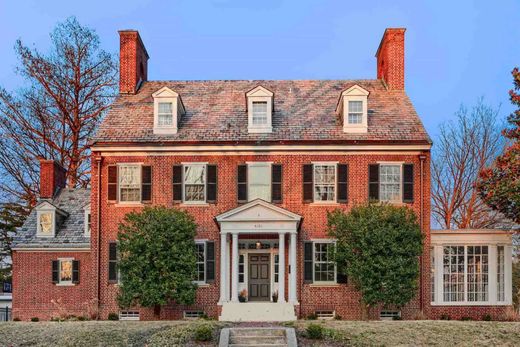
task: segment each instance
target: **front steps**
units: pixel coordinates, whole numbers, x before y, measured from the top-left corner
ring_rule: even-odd
[[[219,345],[219,347],[296,347],[297,345],[295,333],[293,328],[281,328],[274,327],[270,328],[226,328],[222,330]]]
[[[222,311],[219,317],[219,321],[240,322],[274,322],[293,321],[297,319],[295,314],[294,305],[289,303],[254,302],[240,303],[234,303],[231,302],[222,304]]]

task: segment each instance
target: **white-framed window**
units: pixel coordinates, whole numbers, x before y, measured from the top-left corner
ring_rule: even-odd
[[[501,302],[505,301],[505,250],[504,246],[497,246],[497,301]]]
[[[191,164],[183,164],[183,201],[186,203],[206,203],[206,175],[207,167],[205,163],[193,163]]]
[[[159,102],[158,105],[158,127],[171,127],[173,124],[173,103],[171,102]]]
[[[349,100],[348,103],[348,124],[362,124],[363,118],[363,101],[359,100]]]
[[[341,93],[336,112],[342,117],[343,123],[343,131],[346,133],[366,133],[368,130],[368,100],[369,92],[358,85],[354,85]]]
[[[488,246],[482,246],[467,246],[467,300],[473,302],[483,302],[488,301],[489,293],[489,265]]]
[[[259,86],[246,93],[248,116],[248,133],[268,133],[272,132],[272,125],[273,93],[262,86]]]
[[[333,242],[323,242],[313,242],[313,261],[314,265],[313,272],[313,282],[318,283],[336,283],[337,274],[336,273],[336,264],[333,259],[333,254],[335,243]]]
[[[140,320],[140,316],[139,311],[135,310],[127,310],[123,311],[120,311],[119,314],[119,320],[125,321],[138,321]]]
[[[382,163],[380,164],[379,177],[380,201],[391,202],[398,202],[402,201],[402,164]]]
[[[251,201],[259,198],[270,203],[271,199],[271,163],[259,162],[253,163],[248,163],[248,200]]]
[[[244,254],[240,254],[239,257],[239,273],[238,271],[239,279],[239,283],[245,283],[245,259]]]
[[[37,229],[37,235],[44,237],[55,237],[55,211],[47,210],[42,210],[37,212],[37,218],[38,222]]]
[[[435,279],[435,255],[434,248],[430,246],[430,289],[431,291],[430,296],[431,302],[435,302],[435,288],[436,284]]]
[[[153,134],[176,134],[178,130],[178,124],[180,117],[186,113],[180,95],[167,87],[164,87],[152,94],[154,101],[154,123]]]
[[[141,165],[137,164],[122,164],[118,166],[119,194],[119,201],[123,203],[130,203],[141,202]]]
[[[89,206],[85,208],[84,213],[84,220],[85,228],[84,233],[86,237],[90,237],[91,233],[91,213],[90,206]]]
[[[381,311],[380,312],[380,320],[397,320],[401,318],[401,311],[391,310],[383,310]]]
[[[273,270],[274,276],[274,283],[278,283],[279,275],[279,254],[275,254],[274,257],[274,272]]]
[[[184,312],[183,310],[183,315],[184,319],[197,319],[205,316],[205,315],[204,311],[200,310],[185,310]]]
[[[326,320],[330,320],[335,318],[335,311],[333,310],[316,310],[315,313],[317,319]]]
[[[314,174],[313,172],[314,182],[314,202],[336,202],[336,177],[337,165],[329,163],[315,163],[313,166]]]
[[[464,246],[447,246],[443,248],[443,283],[444,301],[450,302],[465,301],[465,281],[464,277],[465,271],[465,257]]]
[[[66,258],[62,259],[58,259],[59,269],[58,283],[61,284],[70,285],[72,284],[73,276],[73,259],[71,258]]]
[[[206,279],[205,269],[206,257],[206,243],[204,242],[196,242],[196,257],[197,255],[196,264],[196,278],[195,282],[200,283],[205,283]]]

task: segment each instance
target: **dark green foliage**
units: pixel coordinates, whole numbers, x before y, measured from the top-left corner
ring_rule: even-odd
[[[491,321],[493,320],[491,315],[489,314],[487,314],[483,316],[482,319],[484,321]]]
[[[461,317],[460,320],[463,321],[469,321],[474,320],[470,317],[464,316],[465,317]]]
[[[329,235],[337,240],[336,257],[338,273],[347,274],[351,282],[362,295],[362,301],[367,306],[372,306],[380,304],[384,306],[393,305],[400,307],[406,304],[417,294],[419,274],[419,258],[422,253],[422,243],[423,237],[416,217],[413,211],[406,207],[400,207],[384,204],[368,204],[355,207],[348,213],[337,210],[328,215]]]
[[[316,320],[317,318],[317,317],[316,313],[311,313],[307,316],[307,320]]]
[[[120,306],[125,308],[137,305],[158,308],[173,301],[178,304],[193,304],[197,285],[192,282],[196,271],[196,256],[195,247],[196,225],[191,215],[185,211],[159,206],[145,208],[140,212],[132,212],[126,215],[124,220],[119,227],[118,246],[120,254],[119,266],[121,277],[120,293],[118,299]]]
[[[31,320],[31,322],[39,322],[39,318],[37,317],[32,317]]]
[[[22,320],[18,317],[16,317],[12,320],[18,322]]]
[[[29,212],[29,209],[19,204],[11,203],[4,204],[0,204],[0,282],[9,281],[11,280],[11,262],[8,260],[11,254],[11,242],[17,228],[21,227],[25,219]]]
[[[197,341],[211,341],[213,338],[213,334],[214,330],[212,326],[205,324],[204,325],[200,325],[195,328],[194,335],[194,339]]]
[[[441,320],[449,320],[447,321],[451,320],[451,317],[450,316],[446,314],[442,314],[440,317]]]
[[[108,320],[115,321],[119,320],[119,315],[116,313],[112,312],[108,314]]]
[[[324,327],[321,325],[312,323],[311,325],[310,323],[306,329],[306,337],[310,339],[319,340],[323,339],[324,335]]]

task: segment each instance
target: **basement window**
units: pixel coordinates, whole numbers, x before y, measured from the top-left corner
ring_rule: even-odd
[[[140,320],[140,316],[139,311],[120,311],[119,316],[119,320],[133,321],[137,321]]]
[[[185,310],[184,312],[183,310],[183,315],[184,319],[197,319],[202,317],[205,315],[204,311],[200,310]]]
[[[380,320],[399,320],[401,317],[401,311],[391,310],[383,310],[381,311],[380,312]]]
[[[316,317],[319,319],[327,320],[328,319],[334,319],[335,315],[335,311],[333,310],[317,310],[316,312],[315,310]]]

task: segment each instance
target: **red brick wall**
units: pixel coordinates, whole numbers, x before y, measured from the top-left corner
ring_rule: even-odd
[[[490,315],[492,318],[492,320],[502,320],[506,312],[511,306],[432,306],[427,316],[431,319],[447,319],[442,316],[446,316],[453,320],[459,320],[463,318],[470,318],[473,320],[482,320],[486,315]]]
[[[42,159],[40,162],[40,198],[44,199],[48,198],[52,198],[57,189],[64,188],[66,184],[66,172],[58,163],[53,160],[46,160]]]
[[[66,310],[69,315],[82,316],[87,316],[89,312],[89,306],[93,306],[95,279],[93,275],[90,252],[27,252],[13,251],[13,318],[18,318],[22,320],[29,320],[33,317],[37,317],[41,320],[48,320],[60,316],[60,308]],[[60,286],[52,283],[52,261],[59,258],[73,258],[80,261],[80,283],[72,286]],[[52,300],[62,303],[57,305],[53,304]]]
[[[377,75],[378,79],[383,79],[386,83],[389,89],[404,90],[405,77],[404,72],[404,42],[405,28],[390,28],[385,30],[377,55]]]
[[[144,46],[138,32],[130,30],[128,31],[120,31],[120,88],[120,93],[125,94],[133,94],[137,91],[137,87],[140,80],[145,82],[147,79],[147,63],[148,57]]]

